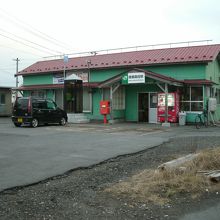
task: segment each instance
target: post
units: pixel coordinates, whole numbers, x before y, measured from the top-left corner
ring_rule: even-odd
[[[16,75],[15,73],[16,79],[16,88],[17,90],[18,86],[19,82],[18,81],[18,62],[21,61],[17,58],[12,60],[15,61],[16,61]],[[18,91],[16,90],[16,98],[18,97]]]
[[[114,119],[113,112],[113,105],[112,107],[113,101],[113,89],[111,84],[110,91],[110,116],[111,122],[112,124]]]
[[[64,84],[63,91],[63,109],[67,108],[66,107],[64,101],[65,103],[65,85],[66,71],[66,63],[68,63],[68,56],[66,55],[64,55],[63,59],[64,63],[63,76],[63,86]]]
[[[168,121],[168,85],[169,84],[165,83],[165,122],[161,125],[165,127],[170,127],[170,123]]]
[[[68,59],[69,59],[67,55],[64,55],[64,59],[63,57],[64,63],[64,71],[63,73],[64,77],[64,81],[66,77],[66,63],[68,63]]]
[[[168,121],[168,87],[166,82],[165,84],[165,123],[169,122]]]

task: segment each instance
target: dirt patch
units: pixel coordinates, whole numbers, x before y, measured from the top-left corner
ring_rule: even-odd
[[[218,193],[220,190],[220,183],[216,183],[209,181],[211,180],[200,171],[207,171],[220,170],[220,146],[219,148],[204,150],[199,152],[197,157],[190,161],[186,163],[181,165],[181,167],[176,167],[172,169],[163,170],[157,169],[147,169],[133,176],[127,180],[118,183],[104,190],[104,191],[112,194],[118,197],[126,196],[131,198],[133,200],[140,202],[152,202],[159,205],[163,205],[171,201],[174,196],[181,193],[190,193],[192,198],[200,197],[205,191]]]
[[[193,145],[187,144],[182,147],[177,143],[168,143],[136,154],[118,157],[104,162],[98,165],[83,169],[80,169],[68,172],[64,175],[52,178],[31,186],[19,187],[5,191],[0,193],[0,219],[70,219],[177,219],[186,213],[200,209],[204,209],[215,204],[220,201],[219,194],[206,191],[199,197],[192,199],[190,193],[186,192],[182,192],[174,195],[169,200],[162,203],[156,204],[150,201],[146,202],[132,198],[125,194],[116,196],[108,192],[105,192],[105,189],[117,183],[127,180],[133,176],[147,169],[153,169],[162,163],[170,160],[179,156],[194,152],[198,148]]]

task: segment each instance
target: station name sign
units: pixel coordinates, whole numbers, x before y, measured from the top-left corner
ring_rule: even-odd
[[[123,76],[122,79],[122,83],[125,84],[134,84],[141,83],[145,83],[145,73],[141,72],[131,72],[133,73],[128,73],[128,74]]]

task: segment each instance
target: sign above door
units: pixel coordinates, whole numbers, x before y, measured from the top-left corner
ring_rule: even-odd
[[[122,77],[122,84],[132,84],[145,83],[145,73],[143,72],[130,72],[128,73]]]

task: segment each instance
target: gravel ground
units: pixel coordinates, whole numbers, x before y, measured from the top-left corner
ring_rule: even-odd
[[[174,196],[169,204],[161,205],[155,205],[151,203],[143,204],[126,197],[116,197],[103,191],[106,187],[125,179],[142,170],[148,168],[154,168],[178,155],[184,155],[195,151],[199,146],[202,148],[209,145],[213,145],[217,146],[220,142],[219,137],[208,138],[204,137],[194,138],[195,139],[185,138],[176,140],[174,139],[170,142],[135,154],[122,156],[109,160],[97,165],[87,168],[81,168],[67,172],[64,175],[55,177],[29,186],[19,187],[7,190],[0,193],[0,219],[8,219],[12,220],[17,219],[60,219],[139,219],[177,219],[187,213],[202,210],[215,204],[220,202],[220,195],[204,192],[204,195],[199,199],[191,200],[190,195],[184,194]]]

